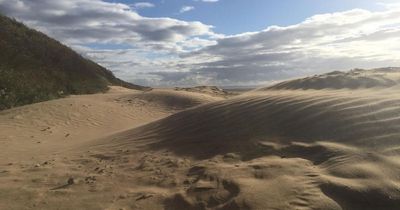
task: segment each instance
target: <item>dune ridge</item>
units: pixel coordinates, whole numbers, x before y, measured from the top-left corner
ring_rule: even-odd
[[[283,89],[291,90],[300,89],[304,90],[311,89],[354,89],[377,88],[387,88],[399,86],[400,82],[400,68],[392,67],[386,68],[380,68],[367,70],[361,69],[354,69],[346,72],[336,71],[320,75],[316,75],[309,77],[285,81],[271,86],[269,87],[261,88],[258,90],[285,90]]]
[[[257,92],[218,102],[208,104],[176,114],[167,118],[153,123],[139,129],[137,135],[134,130],[132,136],[139,139],[146,138],[146,133],[157,134],[156,139],[161,139],[159,144],[195,143],[196,147],[200,146],[202,142],[220,144],[231,143],[243,141],[247,143],[249,139],[261,140],[265,138],[281,138],[283,142],[285,139],[307,141],[325,140],[378,149],[384,149],[398,144],[396,138],[400,136],[398,123],[400,119],[399,112],[400,101],[396,91],[377,92],[371,91],[359,91],[350,93],[343,91],[270,91],[268,92]],[[228,149],[225,145],[222,149]],[[205,155],[204,151],[200,152]]]

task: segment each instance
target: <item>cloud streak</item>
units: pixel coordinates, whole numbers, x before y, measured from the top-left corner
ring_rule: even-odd
[[[135,4],[134,2],[133,7],[137,9],[150,8],[154,7],[156,6],[152,3],[148,2],[138,2],[136,3]]]
[[[193,6],[183,6],[180,10],[179,12],[182,13],[188,12],[195,9]]]

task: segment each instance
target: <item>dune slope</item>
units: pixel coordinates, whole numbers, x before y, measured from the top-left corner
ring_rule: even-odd
[[[205,103],[223,100],[224,98],[205,94],[182,91],[166,90],[137,91],[114,86],[105,94],[80,95],[14,108],[0,112],[0,209],[119,209],[120,204],[113,206],[114,202],[128,196],[134,196],[140,200],[149,196],[131,190],[125,191],[126,187],[138,190],[142,189],[135,183],[129,184],[129,180],[121,173],[117,180],[113,175],[111,171],[112,167],[104,162],[111,160],[107,156],[95,153],[86,145],[96,139],[139,126],[162,118],[182,110]],[[154,190],[158,192],[158,188],[145,187],[146,190]]]
[[[0,112],[0,129],[2,134],[0,137],[3,151],[0,155],[0,162],[16,157],[10,153],[22,152],[28,154],[36,155],[41,152],[49,151],[53,151],[58,148],[63,148],[81,143],[105,136],[115,132],[133,128],[164,117],[184,109],[213,101],[221,100],[222,98],[210,96],[203,94],[165,90],[142,91],[132,90],[114,86],[107,94],[77,95],[65,98],[24,106]],[[179,102],[174,104],[170,101]]]
[[[367,89],[353,91],[339,90],[257,91],[227,100],[207,104],[184,111],[150,124],[103,139],[91,147],[102,155],[105,151],[112,158],[123,157],[138,165],[132,180],[143,182],[142,176],[154,177],[154,180],[145,178],[146,185],[175,189],[179,193],[172,193],[160,199],[160,208],[169,209],[397,209],[400,204],[400,170],[399,141],[400,99],[396,90]],[[112,153],[123,148],[131,150],[124,154]],[[136,156],[140,151],[147,151],[152,155]]]

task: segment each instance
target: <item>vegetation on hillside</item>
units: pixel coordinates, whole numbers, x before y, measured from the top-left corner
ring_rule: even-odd
[[[131,84],[123,81],[115,77],[112,72],[89,60],[84,58],[80,55],[64,45],[40,32],[30,29],[21,23],[4,16],[0,15],[0,110],[22,105],[53,99],[72,94],[88,94],[100,92],[108,90],[108,85],[118,85],[135,89],[143,89],[144,87]]]

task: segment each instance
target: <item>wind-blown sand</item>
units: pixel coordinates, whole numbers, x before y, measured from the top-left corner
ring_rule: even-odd
[[[1,146],[0,195],[0,209],[164,209],[168,210],[219,209],[400,209],[400,99],[398,84],[378,83],[371,85],[363,80],[355,80],[349,85],[322,87],[330,82],[326,80],[329,76],[323,75],[324,82],[313,80],[313,86],[297,86],[300,80],[252,91],[232,98],[200,91],[178,90],[155,90],[144,92],[113,88],[110,93],[87,96],[78,96],[22,107],[0,112]],[[363,73],[363,78],[387,77],[394,81],[392,73],[377,70]],[[351,74],[339,73],[347,80]]]

